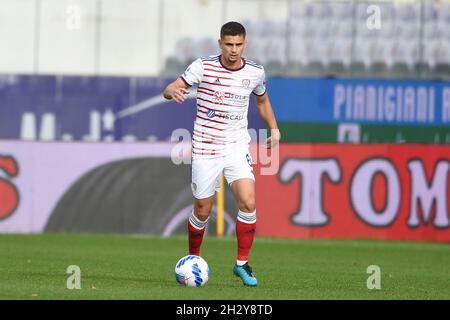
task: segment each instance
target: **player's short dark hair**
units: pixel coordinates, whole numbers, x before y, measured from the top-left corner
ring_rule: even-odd
[[[246,31],[243,25],[239,23],[234,21],[231,21],[226,23],[221,27],[220,36],[222,40],[224,36],[230,36],[243,35],[245,39],[246,33]]]

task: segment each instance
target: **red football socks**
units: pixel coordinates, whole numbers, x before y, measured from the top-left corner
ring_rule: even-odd
[[[193,212],[189,218],[188,227],[189,252],[190,255],[195,255],[200,256],[200,249],[204,234],[206,225],[208,218],[204,221],[200,220],[195,216]]]
[[[249,254],[252,247],[256,229],[256,211],[252,213],[246,213],[239,210],[238,217],[236,224],[236,234],[237,238],[238,246],[237,260],[246,261],[248,260]]]

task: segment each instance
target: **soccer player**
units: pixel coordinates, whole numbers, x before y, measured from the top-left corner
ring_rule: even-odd
[[[236,263],[233,269],[234,274],[240,277],[245,285],[254,286],[258,283],[248,262],[249,254],[252,247],[256,228],[255,183],[252,160],[249,150],[250,137],[248,133],[248,122],[247,117],[250,96],[252,92],[256,97],[258,112],[272,133],[265,143],[268,148],[276,147],[281,137],[265,85],[265,72],[262,66],[242,57],[246,44],[246,30],[239,22],[228,22],[221,27],[219,43],[222,54],[195,60],[178,79],[168,85],[163,94],[166,99],[172,99],[178,103],[183,103],[187,98],[189,86],[197,85],[197,114],[194,126],[192,145],[192,181],[191,185],[194,198],[194,208],[188,222],[189,255],[199,255],[205,229],[214,201],[215,192],[220,188],[220,176],[222,171],[236,198],[239,208],[236,225],[236,233],[238,245]]]

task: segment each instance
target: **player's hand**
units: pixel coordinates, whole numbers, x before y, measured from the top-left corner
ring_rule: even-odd
[[[178,103],[183,103],[187,98],[187,94],[188,96],[189,92],[187,89],[183,88],[179,88],[177,89],[173,89],[171,93],[172,99]]]
[[[265,147],[269,149],[276,147],[278,145],[281,138],[281,135],[279,129],[271,129],[271,136],[266,140]]]

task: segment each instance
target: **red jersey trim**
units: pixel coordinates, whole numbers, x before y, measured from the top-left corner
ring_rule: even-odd
[[[197,123],[198,125],[204,127],[212,129],[219,131],[223,131],[225,129],[222,129],[214,127],[208,126],[203,124]]]
[[[201,105],[197,103],[197,106],[203,108],[208,109],[206,110],[211,110],[220,112],[225,113],[229,113],[229,111],[222,110],[208,107],[204,106]]]
[[[205,81],[202,81],[202,83],[211,84],[209,85],[218,86],[231,87],[231,85],[220,84],[219,82],[219,84]]]
[[[212,134],[207,132],[201,131],[199,131],[195,129],[193,130],[195,135],[195,133],[196,133],[200,135],[208,135],[214,137],[221,138],[225,138],[225,136],[221,136]]]
[[[227,124],[226,122],[222,122],[217,120],[212,119],[204,118],[198,115],[197,114],[197,118],[201,118],[200,119],[208,121],[213,122],[220,124]]]
[[[203,69],[206,71],[211,71],[221,73],[231,74],[231,72],[223,70],[215,70],[208,68]]]

